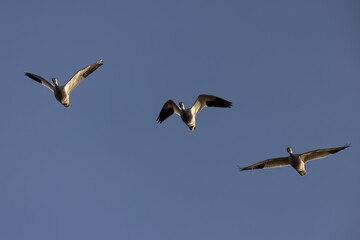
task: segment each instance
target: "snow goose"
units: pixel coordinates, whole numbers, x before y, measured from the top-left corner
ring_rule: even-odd
[[[241,171],[246,170],[259,169],[270,168],[283,167],[291,165],[302,177],[306,174],[305,163],[312,160],[324,158],[335,153],[340,151],[350,146],[349,144],[341,147],[324,149],[320,149],[300,154],[293,154],[292,150],[289,146],[286,151],[289,153],[289,157],[275,158],[269,159],[252,165],[244,168],[240,168]]]
[[[45,79],[42,77],[31,73],[25,72],[25,75],[34,80],[45,86],[54,92],[55,97],[63,106],[68,107],[70,106],[69,99],[70,94],[77,85],[85,78],[93,72],[104,63],[101,59],[100,61],[90,65],[79,71],[64,85],[63,86],[59,86],[56,78],[52,78],[52,82],[53,82],[55,86],[54,86]]]
[[[179,106],[176,105],[172,99],[168,100],[164,105],[157,119],[160,124],[170,116],[175,113],[180,116],[183,121],[189,128],[192,132],[196,129],[195,118],[200,111],[205,107],[217,107],[230,108],[232,105],[232,103],[228,101],[218,97],[210,95],[199,95],[197,99],[191,108],[185,109],[183,102],[179,102]]]

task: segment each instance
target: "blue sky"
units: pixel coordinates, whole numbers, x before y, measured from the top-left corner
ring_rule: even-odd
[[[360,47],[360,5],[357,1],[79,1],[4,1],[0,9],[2,85],[1,100],[0,238],[9,240],[32,239],[127,239],[186,240],[197,239],[357,239],[360,233],[358,226],[360,219],[359,157]],[[269,158],[287,156],[286,147],[291,146],[296,153],[322,148],[341,146],[351,142],[351,147],[330,157],[307,164],[307,174],[304,178],[291,168],[284,168],[239,172],[237,166],[246,166]],[[233,102],[232,109],[205,109],[198,115],[196,132],[192,132],[175,115],[160,125],[155,121],[165,101],[169,99],[191,106],[199,94],[213,94]],[[24,75],[25,70],[49,79],[55,76],[62,85],[78,70],[101,59],[105,64],[86,79],[71,93],[69,109],[57,102],[50,91]]]

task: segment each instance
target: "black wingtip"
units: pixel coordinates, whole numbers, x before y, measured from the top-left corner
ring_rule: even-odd
[[[346,144],[345,146],[333,149],[329,151],[329,153],[333,154],[338,152],[349,147],[350,145],[351,144]]]
[[[232,106],[232,102],[227,101],[227,103],[228,103],[226,107],[231,108]]]
[[[170,107],[171,108],[166,108],[166,106],[170,100],[168,102],[164,104],[164,106],[160,112],[160,113],[157,119],[158,122],[161,123],[164,121],[170,116],[174,113],[174,109]]]
[[[162,118],[161,120],[159,116],[156,120],[160,125],[163,121],[162,120]]]
[[[25,75],[30,78],[40,83],[41,84],[43,83],[33,74],[26,72],[25,71]]]
[[[160,113],[156,120],[159,124],[163,123],[166,118],[164,120],[164,118],[161,113]]]
[[[206,101],[206,105],[209,107],[214,107],[231,108],[232,106],[232,102],[226,100],[218,97],[214,97],[216,98],[212,101]]]
[[[238,166],[238,170],[241,171],[247,170],[248,169]]]

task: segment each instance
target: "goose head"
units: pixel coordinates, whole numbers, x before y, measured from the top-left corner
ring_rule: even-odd
[[[289,154],[293,154],[292,150],[289,146],[287,149],[287,151]]]
[[[196,130],[196,126],[188,126],[191,131],[195,131]]]
[[[182,110],[186,110],[185,109],[183,102],[179,102],[179,105]]]
[[[303,170],[298,172],[301,176],[305,176],[306,174],[306,170]]]
[[[63,106],[67,108],[69,108],[70,107],[69,96],[67,96],[62,99],[60,100],[62,101],[60,101]]]
[[[52,82],[54,83],[56,87],[58,87],[58,83],[56,78],[52,78]]]

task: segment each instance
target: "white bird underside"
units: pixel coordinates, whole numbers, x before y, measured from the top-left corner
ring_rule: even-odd
[[[299,165],[303,165],[297,169],[296,169],[302,176],[306,174],[305,167],[304,169],[304,164],[311,160],[319,159],[324,158],[342,150],[350,146],[349,144],[346,145],[341,147],[315,150],[300,154],[293,154],[291,153],[289,157],[285,157],[268,159],[264,161],[248,166],[249,167],[240,168],[241,171],[246,170],[260,169],[271,168],[283,167],[291,165],[292,158],[299,158],[302,163]],[[289,148],[291,152],[292,152],[290,148]]]
[[[215,107],[230,108],[232,105],[232,103],[224,99],[211,95],[199,95],[197,99],[191,108],[185,109],[182,103],[180,103],[180,107],[171,99],[166,102],[163,106],[157,120],[160,124],[164,121],[169,117],[175,113],[180,116],[185,124],[192,130],[196,130],[195,122],[195,118],[200,111],[205,107]]]
[[[34,80],[45,86],[54,92],[56,99],[60,102],[66,107],[69,107],[69,97],[70,93],[74,90],[79,83],[103,64],[103,60],[101,60],[84,68],[76,73],[66,84],[62,86],[57,86],[57,81],[54,77],[53,80],[55,86],[42,77],[31,73],[25,72],[25,75]]]

